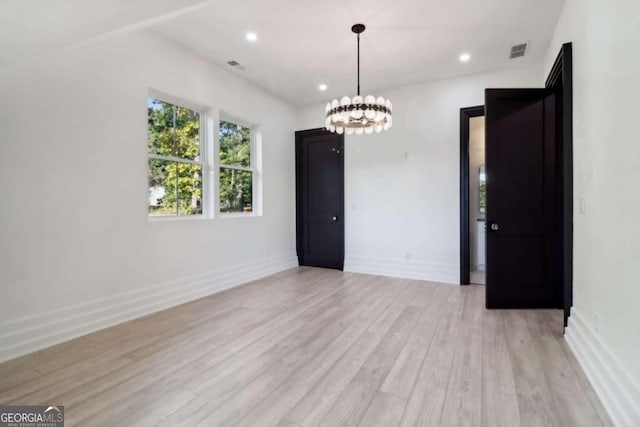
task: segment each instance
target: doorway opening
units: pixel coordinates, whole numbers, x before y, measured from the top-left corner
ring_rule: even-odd
[[[520,89],[487,89],[485,107],[481,106],[460,109],[460,284],[472,284],[471,272],[480,265],[477,251],[474,257],[472,245],[480,245],[480,239],[473,237],[473,229],[477,233],[478,225],[473,223],[475,209],[486,214],[487,227],[483,227],[486,238],[486,267],[487,303],[487,308],[563,308],[566,326],[572,303],[572,238],[573,234],[572,145],[572,51],[571,42],[563,45],[549,74],[544,88]],[[474,179],[481,176],[481,171],[471,159],[474,151],[471,145],[474,121],[479,115],[487,118],[486,164],[487,190],[484,208],[471,199],[476,186]],[[523,143],[515,150],[513,141]],[[517,188],[518,183],[527,185]]]
[[[486,184],[485,161],[485,116],[476,116],[469,119],[469,212],[470,226],[469,230],[470,238],[470,284],[485,285],[486,255],[485,251],[486,245],[485,220],[486,210]]]
[[[486,185],[484,166],[484,105],[460,109],[460,204],[461,208],[460,215],[461,220],[460,227],[461,246],[460,257],[460,283],[464,285],[473,284],[485,284],[485,239]]]

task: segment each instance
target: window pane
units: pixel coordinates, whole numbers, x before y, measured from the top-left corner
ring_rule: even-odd
[[[178,187],[177,191],[178,199],[178,209],[179,215],[197,215],[202,214],[202,166],[185,163],[178,163]]]
[[[240,126],[230,122],[221,121],[219,130],[220,148],[220,164],[233,165],[235,166],[250,167],[250,158],[251,140],[249,128]]]
[[[183,107],[175,107],[176,118],[175,127],[175,149],[174,156],[181,158],[192,160],[199,160],[200,152],[200,118],[199,113]]]
[[[200,146],[199,142],[200,130],[200,116],[197,112],[152,98],[148,98],[147,102],[148,110],[148,146],[150,154],[177,157],[192,160],[198,160],[200,155]]]
[[[149,191],[148,195],[149,209],[148,211],[150,216],[174,216],[177,214],[175,193],[176,171],[177,163],[168,161],[155,159],[149,159],[149,166],[148,174],[149,186]]]
[[[247,171],[243,171],[225,168],[221,168],[220,173],[220,208],[221,212],[252,212],[252,172]]]
[[[158,100],[153,98],[148,98],[147,102],[148,110],[148,145],[149,153],[152,154],[167,156],[172,156],[174,152],[174,137],[173,132],[174,110],[173,105]]]

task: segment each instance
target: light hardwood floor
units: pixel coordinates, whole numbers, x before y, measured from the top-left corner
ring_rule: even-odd
[[[529,310],[489,311],[484,309],[484,287],[447,285],[346,273],[325,269],[298,268],[105,330],[0,365],[0,404],[64,404],[67,426],[203,425],[303,427],[318,426],[520,426],[599,426],[611,425],[600,403],[562,337],[562,313],[557,310]]]

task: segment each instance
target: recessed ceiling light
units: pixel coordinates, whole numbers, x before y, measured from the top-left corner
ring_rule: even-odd
[[[459,61],[462,62],[468,62],[471,58],[470,54],[468,53],[462,53],[459,57]]]
[[[246,39],[249,41],[253,42],[257,41],[257,34],[253,32],[248,32],[246,35]]]
[[[319,90],[322,91],[326,91],[328,87],[326,84],[320,84],[318,87]]]

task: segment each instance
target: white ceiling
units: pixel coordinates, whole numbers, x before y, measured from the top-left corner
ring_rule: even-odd
[[[0,0],[0,69],[40,55],[77,45],[104,35],[125,29],[143,28],[164,19],[169,19],[183,13],[187,13],[208,2],[204,0],[28,0]]]
[[[361,92],[383,95],[386,88],[508,67],[514,67],[542,60],[564,2],[560,0],[239,0],[232,1],[211,0],[206,6],[154,26],[152,30],[175,42],[296,104],[304,104],[352,94],[356,91],[356,39],[350,28],[353,23],[363,23],[368,27],[361,39]],[[524,58],[508,60],[511,45],[529,42],[529,50]],[[472,60],[462,65],[457,59],[461,52],[471,53]],[[244,71],[235,70],[226,64],[228,60],[236,60],[245,67]],[[258,33],[258,42],[250,43],[245,38],[247,30]],[[319,83],[326,83],[329,88],[325,93],[318,90]]]
[[[367,27],[361,42],[361,85],[363,94],[383,95],[386,88],[536,62],[543,58],[564,1],[558,0],[209,0],[0,0],[0,69],[38,55],[76,45],[120,31],[147,28],[176,43],[298,105],[353,94],[356,89],[356,39],[350,29],[353,23],[364,23]],[[526,41],[531,44],[525,58],[508,60],[510,46]],[[462,51],[472,54],[471,62],[462,65],[457,58]],[[247,30],[258,33],[258,41],[252,44],[244,38]],[[226,64],[235,59],[245,67],[244,71],[235,70]],[[318,90],[320,82],[330,87],[325,93]]]

